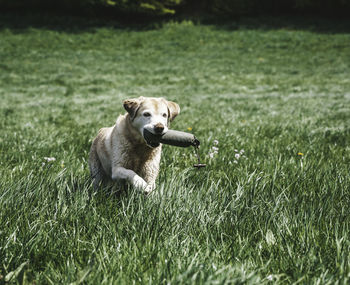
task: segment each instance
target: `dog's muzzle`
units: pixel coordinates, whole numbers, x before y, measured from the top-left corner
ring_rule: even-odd
[[[163,133],[164,131],[164,125],[160,123],[156,123],[158,124],[154,125],[153,129],[154,129],[155,134],[160,135],[165,133]]]
[[[159,134],[154,134],[148,130],[146,129],[144,129],[143,132],[143,137],[145,140],[147,145],[148,145],[153,148],[155,148],[159,146],[160,144],[159,140],[161,136],[163,135]],[[159,136],[159,139],[158,138]]]

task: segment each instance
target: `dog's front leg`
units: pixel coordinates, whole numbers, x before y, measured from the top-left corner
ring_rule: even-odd
[[[140,189],[148,193],[152,191],[152,186],[147,184],[147,182],[133,171],[129,169],[127,169],[123,167],[117,167],[112,169],[112,179],[115,180],[126,180],[129,184],[138,189]]]

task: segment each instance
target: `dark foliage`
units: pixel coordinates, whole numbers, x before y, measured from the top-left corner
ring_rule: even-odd
[[[282,1],[272,0],[162,0],[66,0],[0,0],[0,7],[7,9],[50,9],[71,10],[78,11],[82,13],[88,13],[95,12],[99,10],[106,11],[117,14],[134,14],[152,16],[181,14],[192,15],[211,15],[220,16],[257,15],[261,14],[300,13],[319,13],[331,15],[334,14],[347,14],[350,10],[350,0],[286,0]]]

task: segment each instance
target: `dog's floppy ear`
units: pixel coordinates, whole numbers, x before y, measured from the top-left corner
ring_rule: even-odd
[[[180,108],[178,104],[174,102],[165,100],[168,108],[169,118],[170,122],[174,120],[176,116],[180,113]]]
[[[137,112],[140,106],[141,102],[140,98],[137,98],[133,99],[127,99],[123,101],[123,105],[125,109],[129,114],[132,120],[136,117]]]

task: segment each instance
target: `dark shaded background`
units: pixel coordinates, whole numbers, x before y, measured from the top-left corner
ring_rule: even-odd
[[[60,0],[0,0],[0,9],[3,11],[54,11],[62,13],[66,13],[83,15],[126,18],[132,21],[142,18],[162,17],[187,16],[204,17],[209,18],[213,17],[222,19],[240,16],[275,15],[287,14],[304,15],[340,16],[349,16],[350,12],[350,0],[162,0]]]

